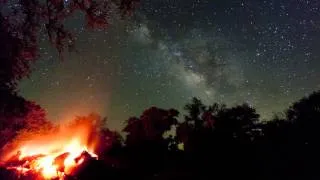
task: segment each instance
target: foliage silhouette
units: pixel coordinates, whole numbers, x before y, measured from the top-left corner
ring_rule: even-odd
[[[132,117],[134,118],[129,118],[127,126],[124,128],[124,132],[127,132],[125,151],[126,162],[129,167],[131,167],[129,175],[131,174],[140,178],[151,178],[154,174],[158,173],[163,170],[168,160],[167,153],[170,140],[164,138],[163,136],[166,131],[170,130],[173,125],[177,124],[178,111],[174,110],[175,109],[166,110],[154,107],[151,107],[143,112],[140,118]]]
[[[316,163],[320,161],[319,150],[319,136],[316,130],[318,125],[320,101],[320,90],[296,102],[286,110],[286,116],[281,118],[276,116],[270,121],[262,122],[254,108],[246,104],[229,107],[219,104],[205,105],[198,99],[194,98],[190,103],[186,105],[187,115],[178,121],[179,112],[173,109],[166,110],[161,108],[153,107],[145,110],[140,117],[133,117],[129,118],[123,130],[127,135],[123,139],[119,133],[106,129],[106,120],[95,114],[82,117],[77,117],[74,123],[86,121],[93,122],[102,133],[101,142],[102,147],[99,151],[99,160],[89,158],[72,174],[66,179],[126,179],[131,178],[160,180],[165,179],[204,179],[229,179],[237,178],[270,180],[275,179],[319,179]],[[43,116],[43,111],[36,105],[28,102],[29,106],[36,112],[25,115],[30,118]],[[16,179],[15,174],[5,169],[0,169],[0,178]],[[24,104],[24,100],[16,96],[11,97]],[[30,127],[35,128],[34,124],[30,122]],[[182,143],[185,149],[179,148]]]
[[[116,12],[113,7],[117,9],[119,14],[126,14],[133,10],[138,0],[121,0],[117,1],[99,0],[71,0],[67,1],[61,0],[28,0],[10,1],[2,0],[0,4],[0,83],[0,147],[1,147],[15,137],[20,130],[29,131],[33,131],[44,126],[51,126],[49,122],[45,119],[45,111],[33,102],[26,100],[17,94],[17,86],[19,81],[29,76],[32,70],[32,64],[39,59],[39,43],[41,39],[48,39],[61,55],[66,49],[73,50],[75,39],[72,32],[64,27],[64,21],[78,11],[82,12],[85,16],[86,20],[86,27],[94,29],[99,29],[107,27],[111,14]]]
[[[28,101],[14,93],[13,93],[8,90],[2,90],[0,93],[0,147],[2,147],[8,142],[17,136],[22,131],[36,131],[41,130],[47,127],[49,128],[51,124],[46,118],[46,111],[34,102]]]
[[[19,80],[29,75],[31,71],[31,65],[39,56],[39,42],[43,37],[43,33],[47,34],[47,37],[51,43],[58,51],[60,56],[67,47],[71,51],[74,47],[75,39],[72,32],[64,27],[64,21],[78,11],[82,12],[85,16],[87,28],[99,29],[107,27],[109,19],[115,11],[112,6],[119,8],[119,13],[126,14],[133,10],[138,0],[129,0],[111,1],[103,0],[99,1],[91,0],[71,0],[67,1],[61,0],[23,0],[14,2],[6,1],[0,1],[0,37],[1,41],[0,46],[0,90],[4,88],[14,90]]]
[[[228,108],[224,105],[214,104],[210,106],[204,105],[200,100],[195,98],[185,106],[187,113],[183,122],[173,123],[176,128],[176,136],[168,136],[169,143],[165,144],[166,148],[162,147],[157,142],[164,142],[164,137],[148,138],[146,134],[161,134],[156,132],[160,130],[168,130],[167,128],[151,129],[158,126],[143,125],[141,118],[130,118],[124,131],[129,132],[124,147],[123,156],[129,162],[127,167],[131,173],[130,175],[144,179],[214,179],[228,179],[235,178],[258,179],[319,179],[315,164],[319,161],[318,134],[316,130],[318,123],[320,102],[319,98],[320,92],[316,92],[295,103],[287,110],[285,118],[274,117],[270,122],[261,122],[254,108],[246,104]],[[184,143],[184,150],[177,150],[180,143]],[[130,138],[136,139],[134,142]]]

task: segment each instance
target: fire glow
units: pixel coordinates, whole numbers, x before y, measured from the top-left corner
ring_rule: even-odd
[[[98,159],[98,157],[95,153],[95,148],[98,142],[98,134],[90,123],[85,123],[81,122],[73,126],[68,126],[47,134],[45,135],[36,135],[25,141],[18,142],[15,148],[10,150],[3,155],[2,156],[2,161],[5,162],[5,167],[8,169],[13,170],[22,175],[29,173],[37,174],[44,179],[65,179],[66,175],[70,175],[88,158]]]

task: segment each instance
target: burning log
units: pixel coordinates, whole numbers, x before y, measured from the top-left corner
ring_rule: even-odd
[[[96,160],[96,156],[92,156],[89,152],[85,151],[81,151],[83,152],[75,156],[70,152],[66,152],[61,154],[57,154],[57,156],[43,155],[38,155],[28,156],[21,158],[21,156],[14,155],[10,160],[0,165],[0,167],[4,167],[6,171],[13,171],[17,173],[21,177],[25,177],[21,179],[24,179],[27,177],[32,177],[39,176],[40,173],[43,178],[38,177],[34,179],[73,179],[72,177],[73,171],[77,172],[78,169],[82,169],[81,165],[88,162],[92,160]],[[16,177],[11,179],[17,179]],[[19,154],[21,153],[16,153]],[[30,178],[33,179],[35,178]]]
[[[80,156],[75,159],[75,160],[77,163],[94,159],[97,159],[95,158],[86,151],[83,151]]]
[[[102,160],[98,160],[97,152],[100,152],[108,143],[104,137],[104,135],[99,127],[102,127],[99,117],[93,116],[79,118],[69,124],[59,126],[50,131],[41,131],[34,133],[27,132],[27,134],[20,133],[18,137],[15,141],[8,145],[6,149],[1,151],[0,158],[0,179],[55,179],[59,180],[80,179],[98,179],[94,177],[102,177],[111,175],[110,171],[106,172],[108,168]],[[13,173],[14,177],[10,178]]]
[[[30,179],[70,179],[70,176],[85,162],[97,159],[97,155],[95,153],[95,147],[98,143],[100,135],[91,121],[83,121],[72,124],[72,128],[69,126],[60,128],[58,132],[41,134],[36,134],[33,136],[28,138],[24,137],[23,140],[15,142],[14,148],[7,149],[0,157],[0,161],[4,162],[0,166],[8,171],[13,172],[22,177],[33,177]],[[12,178],[15,179],[22,179],[20,178]]]
[[[58,156],[54,159],[53,165],[57,166],[56,169],[59,172],[64,173],[65,171],[65,165],[64,163],[67,158],[70,154],[71,153],[67,152],[65,153],[64,153]]]

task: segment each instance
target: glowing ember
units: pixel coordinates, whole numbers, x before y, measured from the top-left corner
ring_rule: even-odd
[[[18,154],[18,158],[19,162],[24,163],[19,166],[13,166],[8,168],[15,169],[21,173],[27,173],[28,171],[32,171],[40,173],[46,179],[50,179],[59,177],[61,180],[65,174],[70,174],[74,168],[83,162],[82,154],[86,152],[92,156],[90,157],[98,158],[93,152],[91,152],[77,140],[73,140],[65,145],[66,146],[59,149],[33,156],[35,154],[31,152],[37,152],[37,149],[33,150],[22,146],[20,153]]]
[[[70,175],[79,165],[83,163],[86,158],[98,158],[94,151],[94,147],[97,142],[97,134],[92,130],[92,126],[88,126],[87,124],[81,124],[79,125],[73,126],[71,130],[67,128],[56,133],[55,133],[34,137],[27,141],[20,142],[18,146],[5,155],[4,161],[7,169],[16,170],[19,174],[35,173],[40,175],[45,179],[64,179],[65,175]]]

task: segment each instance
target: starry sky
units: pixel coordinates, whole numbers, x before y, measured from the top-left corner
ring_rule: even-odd
[[[77,14],[65,23],[77,35],[76,52],[67,53],[63,61],[59,60],[56,52],[43,37],[40,45],[41,58],[35,65],[31,77],[20,82],[20,94],[30,100],[34,100],[46,109],[51,120],[56,121],[69,119],[76,115],[85,115],[93,111],[108,117],[110,128],[120,129],[128,117],[138,115],[145,109],[152,106],[182,110],[191,97],[200,97],[206,105],[215,102],[233,105],[245,102],[257,108],[264,121],[270,119],[274,113],[280,113],[293,102],[314,91],[320,89],[320,0],[314,0],[160,0],[142,0],[139,7],[131,18],[122,19],[116,14],[110,17],[110,25],[106,31],[87,31],[83,26],[83,15]]]

